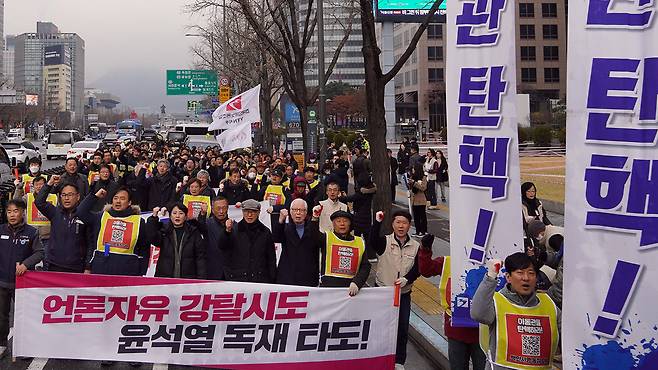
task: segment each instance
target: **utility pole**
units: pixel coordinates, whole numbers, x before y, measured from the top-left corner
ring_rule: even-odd
[[[325,75],[325,64],[324,41],[324,29],[323,6],[323,0],[317,0],[317,8],[316,12],[318,28],[317,43],[318,65],[318,88],[319,92],[318,97],[318,117],[319,141],[318,145],[319,153],[319,165],[321,169],[325,162],[326,152],[325,148],[326,144],[326,114]]]

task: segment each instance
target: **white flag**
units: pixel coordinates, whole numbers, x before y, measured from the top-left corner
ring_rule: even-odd
[[[229,100],[216,109],[212,115],[213,120],[207,131],[211,131],[225,129],[230,129],[245,123],[249,124],[261,121],[260,114],[260,85],[259,85]]]
[[[216,137],[217,140],[223,152],[228,152],[237,149],[251,147],[252,143],[251,130],[251,122],[243,122],[239,124],[232,126],[232,128],[226,130]]]

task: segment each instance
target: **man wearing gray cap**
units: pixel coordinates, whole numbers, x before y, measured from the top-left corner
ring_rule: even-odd
[[[237,203],[236,207],[241,208],[243,213],[243,219],[235,225],[231,219],[226,221],[226,230],[229,235],[229,242],[219,246],[223,249],[225,260],[225,280],[234,281],[268,283],[274,283],[276,279],[276,259],[274,243],[271,232],[264,224],[259,221],[260,203],[251,198],[241,203]]]

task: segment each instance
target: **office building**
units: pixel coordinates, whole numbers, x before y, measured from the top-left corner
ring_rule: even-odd
[[[530,95],[530,112],[547,111],[555,101],[566,98],[566,72],[567,37],[565,0],[518,0],[516,12],[516,37],[517,93]],[[439,132],[446,125],[445,92],[445,57],[446,35],[446,24],[431,24],[419,41],[416,49],[395,78],[396,110],[396,122],[411,120],[420,120],[429,122],[430,131]],[[394,50],[396,61],[406,48],[419,24],[396,24],[394,28]]]
[[[81,122],[84,109],[84,93],[85,47],[84,40],[75,33],[61,33],[54,24],[47,22],[37,22],[37,33],[26,33],[16,36],[14,76],[14,83],[16,90],[23,92],[27,95],[34,94],[40,95],[40,102],[46,102],[44,89],[46,85],[43,80],[44,62],[45,51],[47,47],[52,46],[62,45],[70,57],[71,81],[71,109],[75,122]]]
[[[4,54],[5,48],[4,41],[5,43],[4,30],[4,0],[0,0],[0,50],[3,54],[0,58],[0,81],[4,78]],[[2,84],[2,82],[0,82],[0,84]]]
[[[327,79],[327,83],[334,81],[341,82],[354,86],[362,86],[365,80],[365,71],[362,51],[363,43],[358,4],[350,7],[341,2],[331,2],[325,1],[323,8],[325,69],[328,69],[338,46],[343,38],[351,20],[352,28],[348,39],[342,49],[332,73]],[[305,77],[308,86],[318,86],[317,51],[317,28],[306,51],[309,60],[306,64]],[[300,19],[304,19],[308,3],[299,2],[299,9]]]
[[[44,50],[43,84],[43,97],[45,107],[49,110],[55,110],[59,112],[67,112],[72,110],[72,84],[71,77],[70,56],[67,48],[63,45],[47,46]]]
[[[5,85],[1,88],[9,89],[13,88],[14,84],[14,70],[15,40],[13,36],[6,36],[4,50],[2,50],[2,69],[1,73]]]

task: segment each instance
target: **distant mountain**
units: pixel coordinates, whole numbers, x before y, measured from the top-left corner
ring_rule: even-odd
[[[195,97],[179,96],[166,96],[166,70],[157,68],[153,69],[113,69],[94,81],[86,83],[87,87],[97,88],[120,97],[122,105],[134,108],[139,108],[142,112],[146,111],[158,113],[162,104],[165,104],[168,112],[183,112],[186,110],[187,100],[195,100]]]

